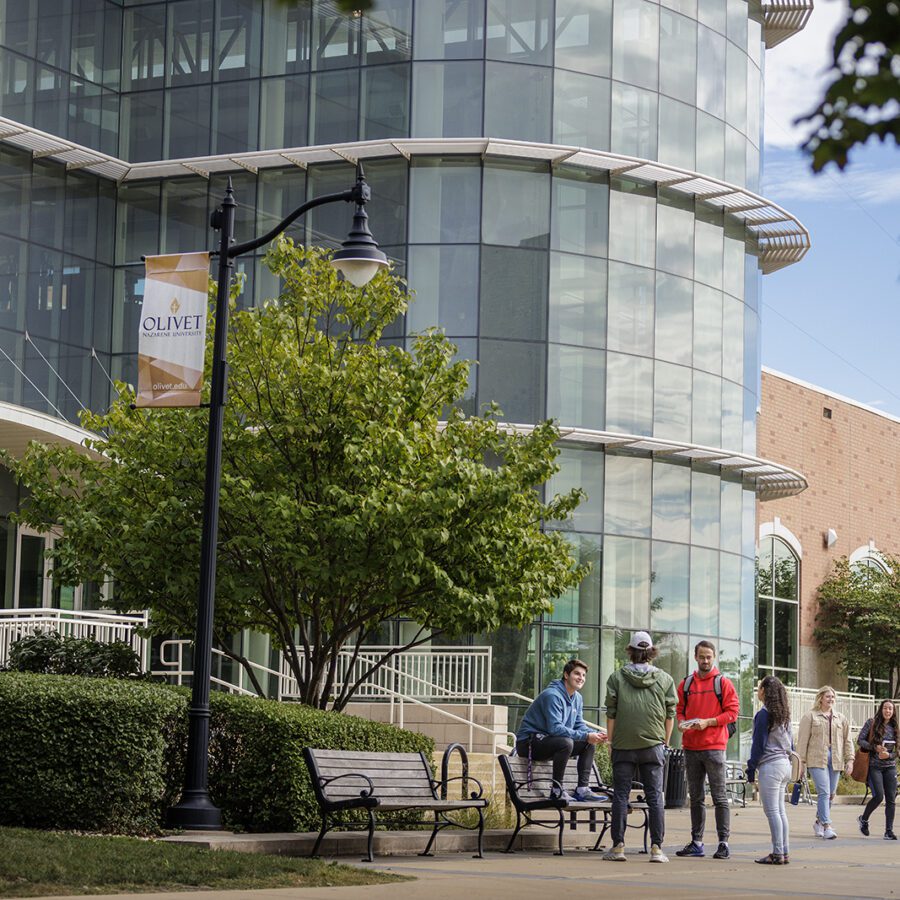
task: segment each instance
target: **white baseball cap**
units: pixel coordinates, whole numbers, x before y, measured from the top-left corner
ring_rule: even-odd
[[[652,649],[653,645],[652,639],[649,633],[645,631],[638,631],[633,633],[628,648],[641,650]]]

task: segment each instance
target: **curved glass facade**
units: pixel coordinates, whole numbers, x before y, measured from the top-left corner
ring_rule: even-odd
[[[382,0],[372,15],[342,16],[329,1],[285,5],[274,0],[0,0],[0,115],[133,162],[393,138],[490,137],[597,150],[654,160],[755,190],[759,183],[762,21],[758,3],[736,0]],[[437,325],[454,340],[462,357],[477,361],[463,405],[471,413],[496,400],[509,421],[527,424],[549,417],[579,429],[644,436],[754,455],[759,371],[758,246],[743,221],[673,190],[591,170],[529,158],[527,142],[516,157],[423,155],[365,161],[374,196],[369,211],[375,236],[417,294],[406,317],[391,329],[392,341]],[[739,682],[746,712],[756,658],[754,573],[755,495],[737,479],[701,464],[565,441],[553,490],[580,485],[589,496],[565,530],[577,556],[595,565],[581,587],[560,599],[553,614],[520,632],[472,639],[494,645],[494,689],[533,695],[575,654],[592,664],[584,699],[592,717],[599,717],[604,677],[623,657],[628,630],[647,627],[661,643],[661,664],[679,678],[688,670],[695,640],[712,637],[720,647],[720,668]],[[108,375],[133,381],[144,255],[210,247],[208,216],[224,194],[224,174],[116,184],[6,147],[0,158],[0,399],[75,419],[80,402],[97,407],[108,402]],[[304,199],[347,187],[354,171],[348,161],[233,174],[239,240],[269,228]],[[295,237],[332,246],[346,236],[346,210],[329,207],[312,211]],[[258,259],[246,258],[243,303],[258,303],[279,289]]]

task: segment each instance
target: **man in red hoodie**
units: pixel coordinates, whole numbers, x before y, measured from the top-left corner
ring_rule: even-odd
[[[726,745],[739,713],[739,700],[731,681],[722,675],[715,665],[716,650],[712,641],[700,640],[695,647],[696,671],[679,683],[676,715],[683,743],[691,813],[692,840],[675,854],[680,857],[704,857],[705,799],[704,782],[708,779],[714,805],[719,844],[713,858],[729,859],[730,812],[726,789]]]

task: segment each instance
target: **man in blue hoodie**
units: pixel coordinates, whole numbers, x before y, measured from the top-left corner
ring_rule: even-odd
[[[579,801],[599,801],[607,799],[595,794],[588,788],[596,745],[606,740],[606,732],[590,730],[582,718],[583,702],[580,692],[584,685],[588,668],[582,660],[572,659],[565,665],[562,678],[554,681],[537,697],[526,712],[516,738],[516,755],[534,760],[553,759],[553,779],[562,786],[568,759],[577,757],[578,785],[574,798]],[[572,799],[567,791],[555,786],[551,789],[550,796],[568,801]]]

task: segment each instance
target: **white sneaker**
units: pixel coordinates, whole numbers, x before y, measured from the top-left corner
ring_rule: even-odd
[[[824,826],[823,839],[829,840],[836,839],[838,836],[834,830],[832,829],[830,824]]]
[[[616,844],[604,853],[602,859],[608,861],[627,861],[625,853],[625,846],[623,842],[619,844]]]
[[[649,862],[654,863],[665,863],[669,862],[668,857],[663,852],[660,846],[654,843],[651,847]]]
[[[821,838],[824,836],[824,827],[817,818],[814,823],[814,828],[813,828],[815,836]]]

